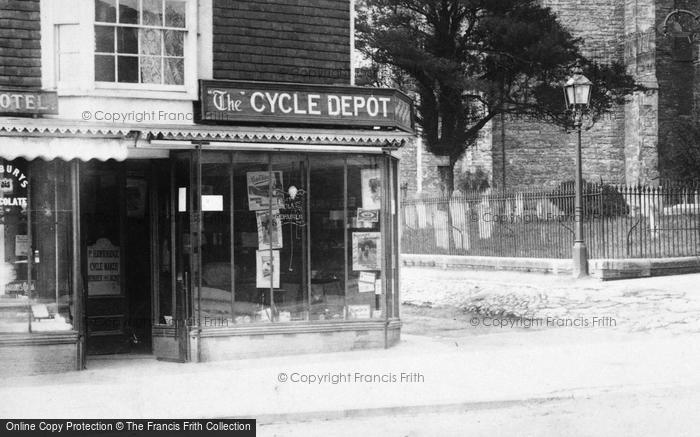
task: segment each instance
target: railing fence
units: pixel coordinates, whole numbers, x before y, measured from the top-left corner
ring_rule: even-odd
[[[574,187],[571,183],[550,191],[538,190],[514,192],[468,192],[452,196],[403,201],[401,210],[402,232],[402,252],[410,254],[442,254],[511,257],[556,258],[570,258],[573,244],[574,224]],[[695,256],[700,255],[700,190],[696,187],[670,186],[659,187],[627,186],[588,183],[585,187],[583,197],[583,213],[585,240],[590,258],[645,258]]]

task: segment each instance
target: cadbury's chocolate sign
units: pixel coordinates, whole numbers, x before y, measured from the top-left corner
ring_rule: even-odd
[[[393,89],[357,87],[315,86],[292,84],[232,81],[201,81],[200,99],[201,107],[200,119],[204,122],[257,122],[287,124],[305,124],[395,127],[408,131],[413,131],[413,103],[407,96]]]

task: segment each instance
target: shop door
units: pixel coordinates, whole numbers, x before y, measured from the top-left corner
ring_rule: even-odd
[[[151,267],[149,187],[150,162],[144,161],[124,163],[84,163],[81,170],[81,232],[83,265],[86,300],[87,354],[92,355],[131,353],[151,353]]]
[[[128,303],[125,291],[123,262],[124,234],[124,210],[122,202],[124,181],[123,164],[113,163],[83,164],[81,171],[81,230],[83,269],[85,273],[87,354],[92,355],[128,352],[127,318],[128,312]]]

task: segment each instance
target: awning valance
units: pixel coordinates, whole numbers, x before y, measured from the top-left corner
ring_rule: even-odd
[[[344,129],[293,128],[258,126],[221,126],[199,125],[158,125],[138,123],[99,123],[76,120],[12,118],[0,118],[0,136],[10,136],[14,135],[29,136],[74,137],[78,136],[124,138],[138,138],[142,141],[161,140],[215,142],[232,142],[304,144],[318,144],[360,146],[374,146],[381,147],[389,145],[396,147],[415,135],[400,131]]]

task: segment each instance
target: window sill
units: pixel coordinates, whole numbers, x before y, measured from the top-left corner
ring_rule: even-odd
[[[198,100],[197,92],[183,88],[172,90],[155,90],[127,88],[120,88],[96,87],[90,90],[64,87],[59,86],[56,90],[59,97],[107,97],[131,99],[167,100],[190,101]]]

